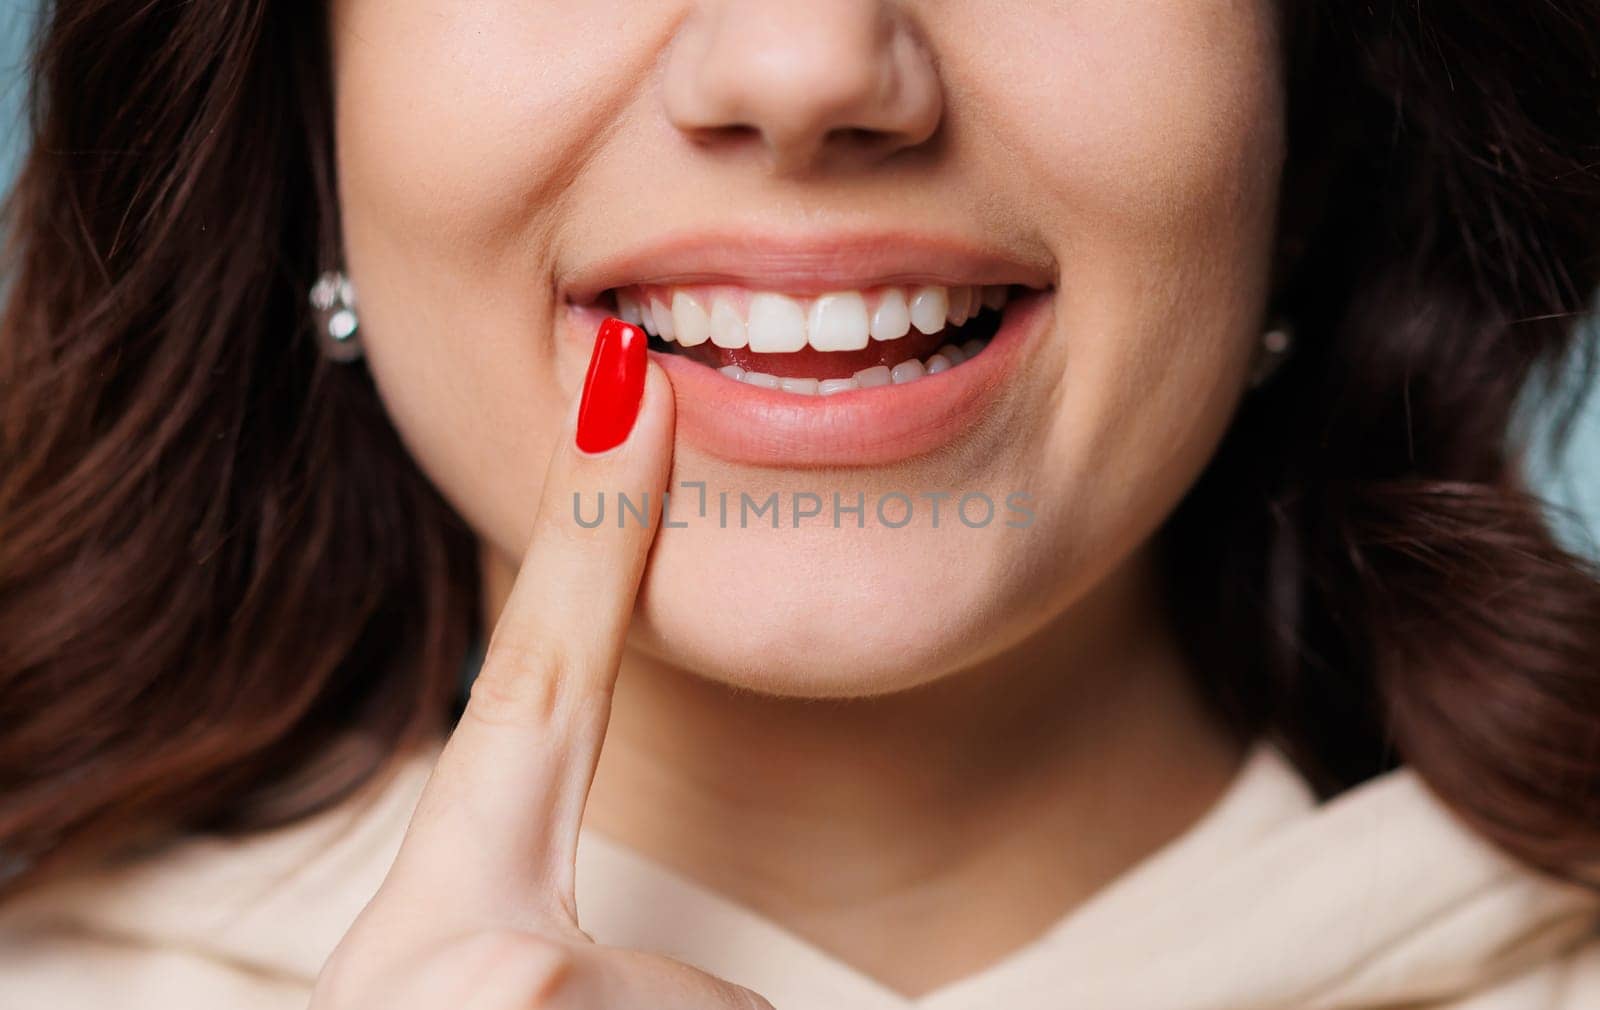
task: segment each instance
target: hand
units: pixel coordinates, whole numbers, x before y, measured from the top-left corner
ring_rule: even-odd
[[[644,529],[631,514],[621,530],[613,520],[587,530],[573,520],[573,493],[581,492],[588,508],[595,493],[648,492],[656,515],[669,470],[674,419],[670,384],[660,368],[647,360],[644,331],[611,321],[601,328],[580,408],[570,417],[550,461],[533,534],[464,712],[428,779],[395,861],[380,888],[322,968],[310,1010],[773,1010],[755,993],[659,955],[597,945],[578,927],[574,889],[575,859],[580,822],[607,726],[622,645],[657,520]],[[593,454],[577,448],[598,449],[620,438],[622,444]]]

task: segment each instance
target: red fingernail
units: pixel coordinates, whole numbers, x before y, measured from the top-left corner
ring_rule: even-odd
[[[577,419],[576,442],[578,449],[588,453],[603,452],[620,444],[627,438],[635,422],[645,383],[647,364],[647,336],[643,329],[611,316],[599,327],[583,387]]]

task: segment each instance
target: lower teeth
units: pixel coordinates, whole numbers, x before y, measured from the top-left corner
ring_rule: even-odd
[[[980,352],[987,344],[988,340],[975,338],[959,346],[948,344],[941,347],[926,360],[911,359],[892,367],[880,365],[858,371],[853,377],[825,379],[776,376],[768,373],[747,370],[738,365],[728,365],[718,369],[722,374],[732,379],[760,387],[805,395],[828,395],[891,384],[903,384],[960,365]]]

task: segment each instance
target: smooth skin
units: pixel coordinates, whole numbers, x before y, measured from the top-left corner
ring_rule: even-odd
[[[666,237],[696,230],[809,237],[851,232],[934,231],[1058,276],[1046,328],[1027,348],[1027,364],[994,392],[992,413],[937,452],[885,465],[823,472],[723,460],[678,430],[670,479],[749,494],[1030,492],[1038,514],[1031,528],[716,528],[663,529],[652,545],[617,671],[606,743],[591,780],[584,826],[742,905],[899,992],[914,996],[992,965],[1192,825],[1230,782],[1244,750],[1209,713],[1171,629],[1151,539],[1211,458],[1239,403],[1266,318],[1284,143],[1282,70],[1274,0],[897,0],[586,0],[570,3],[337,0],[329,4],[345,266],[359,291],[366,362],[405,446],[481,540],[485,634],[534,617],[517,602],[523,583],[594,593],[562,572],[527,569],[543,533],[530,504],[550,499],[544,464],[570,437],[560,418],[581,383],[594,324],[560,294],[583,271]],[[461,842],[409,858],[412,877],[448,881],[483,844],[474,825],[437,825]],[[365,931],[435,928],[433,908],[384,895],[351,944]],[[504,817],[534,817],[547,793],[506,788]],[[574,633],[550,613],[537,618],[559,637]]]
[[[335,950],[316,983],[311,1010],[505,1010],[648,1007],[664,1010],[771,1010],[770,1003],[746,989],[659,955],[598,946],[578,927],[574,874],[579,826],[610,716],[612,694],[625,634],[656,524],[585,529],[570,520],[571,494],[621,486],[658,495],[670,470],[674,413],[669,382],[659,366],[651,364],[636,426],[623,444],[600,454],[583,453],[574,445],[574,411],[549,463],[532,539],[462,716],[431,773],[392,868],[375,896]]]

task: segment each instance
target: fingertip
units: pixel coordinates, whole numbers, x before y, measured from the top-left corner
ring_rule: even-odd
[[[638,415],[632,432],[618,448],[619,453],[637,462],[628,466],[642,466],[655,474],[655,478],[647,482],[665,481],[672,454],[676,415],[674,392],[666,371],[652,359],[646,369]]]
[[[605,439],[585,438],[581,407],[577,420],[577,431],[572,441],[574,473],[628,475],[628,479],[646,490],[665,481],[672,455],[676,413],[674,391],[666,371],[649,355],[639,361],[635,398],[629,414],[626,432],[614,432]]]
[[[602,322],[596,337],[577,407],[574,443],[580,452],[587,455],[603,454],[626,442],[636,427],[643,401],[649,365],[646,333],[638,327],[613,317]]]

